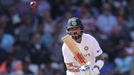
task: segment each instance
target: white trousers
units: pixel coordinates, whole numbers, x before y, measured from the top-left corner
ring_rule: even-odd
[[[96,75],[92,72],[82,72],[84,73],[76,72],[71,72],[67,70],[66,73],[68,75]]]

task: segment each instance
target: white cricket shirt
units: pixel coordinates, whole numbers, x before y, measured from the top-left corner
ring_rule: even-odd
[[[102,55],[102,50],[99,45],[96,39],[90,35],[88,34],[83,33],[81,43],[77,43],[76,41],[76,44],[80,50],[82,54],[86,59],[86,60],[90,61],[93,66],[95,63],[95,59],[96,61],[95,57],[100,55],[101,53]],[[64,59],[64,63],[73,63],[74,66],[80,66],[80,65],[75,59],[73,55],[65,43],[64,43],[62,47],[62,51]],[[67,75],[81,75],[80,72],[71,72],[67,70]]]

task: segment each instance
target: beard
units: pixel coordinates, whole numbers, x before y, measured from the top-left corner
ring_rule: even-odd
[[[82,35],[74,35],[71,37],[75,40],[76,40],[80,39]]]
[[[81,39],[83,31],[78,32],[68,33],[68,34],[72,36],[72,38],[76,41],[80,39]]]

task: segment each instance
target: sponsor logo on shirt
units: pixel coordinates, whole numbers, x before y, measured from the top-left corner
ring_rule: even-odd
[[[90,53],[87,53],[82,55],[84,55],[84,57],[90,56]]]

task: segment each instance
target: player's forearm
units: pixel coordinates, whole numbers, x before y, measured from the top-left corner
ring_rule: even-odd
[[[105,62],[101,60],[97,60],[99,61],[96,61],[94,68],[98,68],[99,70],[103,67],[104,63]]]
[[[67,70],[71,71],[72,72],[79,72],[80,71],[79,68],[81,67],[77,66],[67,66]]]
[[[94,68],[98,68],[99,70],[103,67],[104,63],[104,59],[101,55],[97,57],[96,60],[96,64],[95,62]]]

